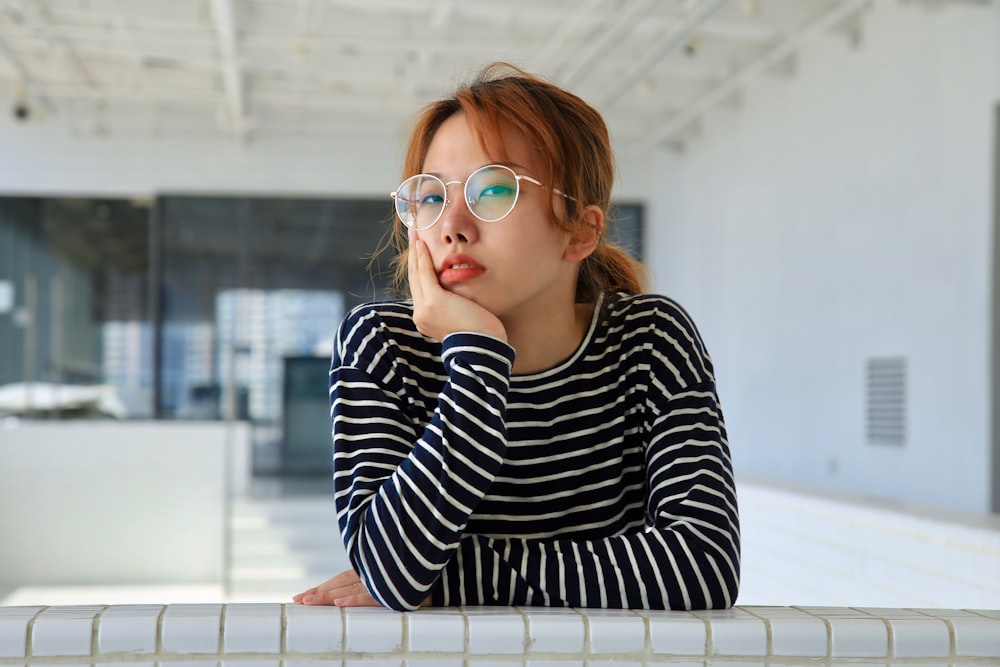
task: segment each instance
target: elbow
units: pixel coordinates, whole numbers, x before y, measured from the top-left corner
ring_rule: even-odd
[[[385,607],[395,611],[402,612],[413,611],[420,608],[423,604],[423,599],[408,599],[408,597],[394,597],[378,601]]]
[[[373,599],[384,607],[391,610],[402,612],[413,611],[429,604],[430,599],[427,592],[411,588],[404,591],[387,591],[373,587],[369,581],[368,588]]]

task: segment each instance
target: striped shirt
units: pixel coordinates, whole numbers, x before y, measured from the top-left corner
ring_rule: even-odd
[[[678,304],[663,296],[618,294],[599,304],[583,342],[572,356],[552,369],[528,375],[511,375],[515,350],[499,339],[476,333],[453,333],[440,343],[421,335],[413,324],[411,302],[387,302],[359,306],[346,317],[337,334],[330,378],[335,500],[339,525],[350,560],[371,594],[383,605],[397,610],[414,609],[430,596],[432,605],[533,605],[620,608],[685,609],[725,608],[734,605],[739,579],[739,526],[731,460],[711,362],[694,324]]]

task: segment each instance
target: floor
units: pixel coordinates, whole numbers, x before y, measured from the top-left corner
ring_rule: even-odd
[[[25,587],[11,591],[0,591],[0,606],[90,604],[161,604],[191,602],[288,602],[291,596],[321,582],[349,567],[336,524],[329,478],[293,478],[265,477],[254,479],[250,496],[233,501],[229,522],[229,564],[226,581],[222,584]]]
[[[901,508],[900,504],[803,492],[744,482],[739,490],[743,548],[740,605],[814,605],[841,606],[1000,609],[1000,517],[988,515],[938,519]],[[288,602],[291,596],[321,582],[349,567],[336,524],[329,477],[313,478],[255,477],[246,497],[233,501],[228,524],[228,565],[224,582],[216,585],[63,587],[26,587],[0,593],[0,606],[28,605],[217,603],[222,602]]]

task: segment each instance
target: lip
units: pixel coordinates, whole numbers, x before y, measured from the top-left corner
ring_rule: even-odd
[[[451,285],[467,281],[475,278],[485,273],[486,269],[470,256],[465,254],[454,254],[447,257],[441,262],[438,274],[439,282],[443,285]]]

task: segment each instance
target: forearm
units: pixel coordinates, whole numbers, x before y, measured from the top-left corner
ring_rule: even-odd
[[[433,590],[432,603],[437,606],[472,605],[520,605],[652,609],[695,609],[728,608],[735,602],[739,581],[738,547],[730,535],[715,534],[685,526],[678,526],[671,530],[645,531],[596,540],[560,540],[552,541],[467,535],[462,539],[460,548],[444,571],[439,585]]]
[[[374,413],[386,416],[384,406],[367,413],[361,402],[338,395],[334,400],[335,480],[339,520],[351,562],[374,597],[385,606],[401,610],[419,607],[456,549],[470,517],[489,488],[502,464],[506,443],[504,420],[509,360],[503,355],[468,346],[481,340],[477,337],[457,336],[447,349],[449,380],[440,394],[431,420],[417,437],[413,425],[373,423]]]

